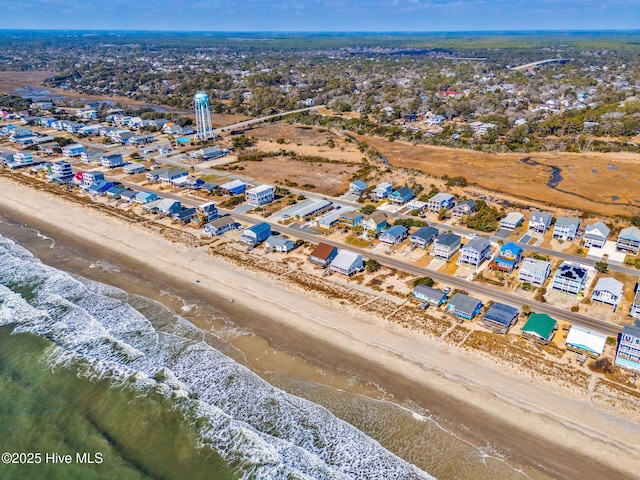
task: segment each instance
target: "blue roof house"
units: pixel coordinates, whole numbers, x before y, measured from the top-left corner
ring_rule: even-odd
[[[462,293],[456,293],[451,298],[447,306],[447,311],[454,315],[471,321],[477,314],[479,314],[482,308],[482,302],[479,300]]]
[[[261,222],[250,227],[246,229],[240,239],[241,242],[246,244],[250,246],[254,246],[266,240],[271,234],[271,226],[265,222]]]
[[[352,182],[351,182],[349,186],[349,193],[354,195],[357,196],[361,196],[367,188],[368,187],[366,183],[361,180],[356,180]]]
[[[509,273],[513,271],[518,265],[522,259],[523,249],[514,243],[510,242],[502,246],[498,255],[494,259],[489,266],[490,269],[497,270]]]
[[[424,248],[440,233],[436,228],[429,226],[423,226],[411,235],[410,240],[413,248]]]
[[[389,198],[391,202],[397,205],[401,205],[407,202],[412,199],[414,195],[414,191],[410,188],[408,186],[404,186],[395,191],[390,194],[388,198]]]
[[[396,244],[401,242],[407,237],[408,233],[407,228],[401,225],[395,225],[390,228],[386,231],[380,234],[379,239],[383,242],[390,244]]]
[[[141,191],[136,194],[134,198],[136,202],[141,204],[145,204],[158,200],[158,197],[156,193],[152,192],[147,192]]]
[[[516,323],[519,310],[516,308],[500,303],[493,303],[486,313],[484,314],[482,323],[486,327],[496,333],[506,334],[511,326]]]
[[[114,183],[103,180],[98,180],[92,185],[88,188],[88,192],[92,194],[102,194],[106,192],[111,188],[112,188]]]

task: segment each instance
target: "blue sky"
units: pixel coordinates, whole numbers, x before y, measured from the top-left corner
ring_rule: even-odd
[[[414,31],[525,30],[640,29],[640,0],[357,0],[76,0],[0,0],[0,29],[82,29],[166,30],[243,31]]]

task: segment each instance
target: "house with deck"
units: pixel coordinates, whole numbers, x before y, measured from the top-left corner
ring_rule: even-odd
[[[361,212],[353,210],[348,211],[344,211],[344,209],[340,209],[341,214],[339,216],[336,222],[336,226],[342,228],[354,229],[361,226],[363,222],[364,216]]]
[[[573,325],[570,328],[565,343],[568,350],[580,354],[585,354],[592,358],[598,358],[604,351],[606,343],[607,337],[605,334],[593,331],[583,327]]]
[[[576,217],[558,217],[554,226],[553,233],[553,238],[557,238],[565,241],[570,240],[574,240],[577,236],[580,226],[580,219]]]
[[[80,144],[76,143],[74,144],[70,144],[62,147],[61,149],[63,157],[69,158],[74,157],[78,157],[85,151],[85,147]]]
[[[344,275],[349,276],[363,270],[363,260],[362,255],[348,250],[340,249],[335,258],[331,261],[330,266],[331,271]]]
[[[429,199],[427,204],[427,208],[429,212],[438,213],[443,209],[447,210],[453,207],[455,202],[455,197],[451,194],[440,192],[435,195]]]
[[[440,232],[435,228],[430,226],[423,226],[416,231],[410,235],[410,241],[413,248],[426,248],[434,239]]]
[[[210,237],[215,236],[221,235],[226,232],[233,228],[234,220],[232,217],[228,215],[223,217],[218,218],[210,222],[205,225],[203,230],[203,234]]]
[[[522,337],[528,340],[545,345],[550,343],[558,327],[557,321],[546,314],[532,313],[522,329]]]
[[[468,295],[461,293],[455,293],[450,299],[446,308],[446,311],[456,316],[467,320],[471,320],[478,314],[479,314],[483,306],[481,301]]]
[[[537,286],[542,286],[550,274],[551,268],[551,263],[548,261],[531,258],[525,258],[519,272],[518,280],[522,282]]]
[[[113,187],[113,183],[105,180],[98,180],[92,184],[87,190],[89,194],[94,195],[101,195],[107,192],[111,188]]]
[[[364,217],[363,222],[363,226],[365,231],[374,236],[378,235],[388,227],[387,217],[385,213],[380,211],[375,211],[369,215]]]
[[[197,207],[197,214],[201,216],[204,220],[208,222],[213,220],[219,217],[219,213],[217,208],[214,202],[207,202],[202,204]]]
[[[640,251],[640,229],[634,226],[633,226],[620,230],[616,244],[616,250],[622,251],[630,253],[634,255],[638,255]]]
[[[291,240],[282,236],[278,236],[270,235],[265,241],[265,246],[268,250],[272,250],[277,252],[286,253],[294,249],[296,244]]]
[[[382,200],[388,197],[393,191],[392,184],[383,182],[376,186],[372,193],[372,197],[378,200]]]
[[[640,323],[636,321],[635,325],[624,325],[620,335],[615,360],[615,365],[627,369],[632,370],[636,372],[640,372]]]
[[[141,191],[136,194],[134,198],[134,201],[140,204],[144,205],[152,202],[158,200],[158,195],[154,192],[149,192]]]
[[[338,221],[343,214],[350,211],[354,211],[356,209],[353,207],[348,207],[341,207],[343,208],[333,210],[323,214],[323,215],[318,218],[318,226],[322,228],[328,229],[334,226]]]
[[[123,166],[124,162],[121,154],[108,154],[101,157],[100,163],[102,167],[107,168],[115,168]]]
[[[139,163],[130,163],[123,166],[123,172],[127,174],[132,175],[146,172],[147,171],[144,165]]]
[[[71,167],[70,163],[66,161],[59,161],[51,164],[51,172],[49,176],[52,180],[60,182],[65,182],[69,181],[73,178],[74,174]]]
[[[552,288],[561,291],[577,295],[584,289],[587,278],[587,269],[581,265],[567,261],[564,261],[555,272],[552,283]]]
[[[587,248],[602,248],[605,244],[610,233],[610,229],[601,221],[596,223],[585,227],[585,232],[583,236],[584,246]]]
[[[412,199],[414,195],[414,191],[407,186],[404,186],[393,192],[388,197],[391,202],[396,205],[402,205],[406,203]]]
[[[499,228],[507,230],[514,230],[517,228],[523,223],[524,217],[521,213],[517,212],[509,212],[499,223]]]
[[[310,262],[325,269],[329,265],[337,255],[338,251],[337,247],[321,242],[314,248],[314,249],[308,257]]]
[[[611,277],[604,277],[598,279],[598,280],[592,294],[592,301],[609,304],[613,307],[613,311],[616,312],[623,296],[623,283]]]
[[[543,234],[551,227],[552,217],[551,213],[538,211],[539,210],[532,210],[530,218],[528,225],[528,230]]]
[[[510,273],[516,268],[522,259],[523,249],[513,242],[510,242],[502,245],[498,254],[489,265],[489,269]]]
[[[171,169],[157,170],[158,175],[157,176],[158,181],[164,184],[169,184],[178,179],[182,177],[188,177],[188,171],[178,168],[169,168]]]
[[[246,200],[250,205],[261,206],[269,203],[273,201],[275,197],[275,186],[263,184],[246,190],[245,193]]]
[[[403,241],[407,236],[408,232],[407,228],[401,225],[394,225],[384,232],[380,234],[379,239],[382,242],[394,245],[399,243]]]
[[[349,193],[353,195],[358,197],[364,194],[365,191],[368,187],[366,183],[361,180],[356,180],[352,182],[351,182],[349,186]]]
[[[460,249],[461,243],[461,236],[451,233],[441,233],[434,238],[431,253],[432,257],[448,260]]]
[[[229,195],[241,195],[245,191],[247,184],[237,179],[234,179],[219,186],[219,189]]]
[[[265,222],[261,222],[250,227],[244,230],[243,234],[240,238],[240,242],[244,243],[251,247],[252,247],[265,241],[272,233],[270,224]]]
[[[442,291],[425,285],[419,284],[414,289],[412,294],[414,298],[420,301],[428,303],[432,305],[439,306],[445,303],[447,298],[447,294]]]
[[[157,207],[158,212],[163,213],[168,215],[172,215],[181,212],[183,208],[181,202],[173,199],[163,199]]]
[[[85,149],[80,155],[80,159],[82,163],[100,165],[101,159],[105,153],[103,150],[91,149]]]
[[[483,237],[475,237],[460,249],[460,255],[457,264],[460,265],[466,264],[468,266],[476,268],[487,258],[491,258],[492,250],[491,242],[487,239]]]
[[[13,159],[5,161],[11,169],[29,166],[34,164],[33,154],[29,151],[19,151],[13,154]]]
[[[511,306],[500,303],[493,303],[483,316],[482,323],[485,327],[495,333],[506,334],[512,325],[514,325],[517,321],[519,310]]]
[[[451,217],[459,219],[476,212],[476,202],[472,200],[468,201],[464,201],[459,203],[452,208],[451,213]]]
[[[212,146],[210,147],[206,147],[195,151],[190,154],[190,157],[202,161],[207,161],[211,160],[225,156],[229,152],[226,150],[224,150],[217,146]]]

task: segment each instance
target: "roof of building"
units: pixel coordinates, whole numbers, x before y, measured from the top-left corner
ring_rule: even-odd
[[[414,289],[414,293],[418,293],[425,297],[436,300],[440,301],[444,297],[447,295],[442,291],[425,285],[419,284]]]
[[[294,242],[290,239],[279,236],[270,235],[266,240],[266,244],[272,246],[279,247],[283,247],[287,245],[288,244],[294,244]]]
[[[621,239],[640,241],[640,229],[634,226],[632,226],[621,230],[618,238],[623,238]]]
[[[525,258],[523,262],[521,267],[521,271],[525,270],[530,271],[534,273],[545,273],[547,269],[551,265],[549,261],[542,260],[531,258]]]
[[[524,217],[521,213],[517,212],[509,212],[504,219],[502,219],[500,223],[511,224],[516,224],[520,222],[524,219]]]
[[[510,251],[514,254],[517,255],[523,251],[523,249],[515,243],[513,242],[509,242],[501,246],[500,251],[501,253],[505,252]]]
[[[423,226],[411,235],[411,237],[415,237],[423,239],[427,241],[431,240],[431,239],[439,234],[439,232],[436,228],[429,226]]]
[[[207,223],[212,226],[210,227],[220,228],[227,225],[234,223],[234,219],[230,216],[224,216]]]
[[[440,233],[435,240],[438,244],[451,247],[460,242],[462,237],[453,233]]]
[[[484,318],[488,319],[501,324],[505,326],[509,326],[514,318],[518,315],[519,310],[511,306],[499,303],[493,303],[486,313],[484,314]]]
[[[609,227],[601,221],[585,227],[585,236],[593,236],[593,235],[606,238],[609,235],[610,231]]]
[[[355,263],[362,260],[362,256],[352,251],[340,249],[336,257],[332,260],[331,264],[332,266],[342,270],[349,270],[353,265]]]
[[[609,277],[605,277],[603,278],[599,278],[593,291],[606,291],[615,295],[621,298],[623,291],[623,283],[613,278]]]
[[[451,298],[448,303],[453,306],[456,310],[461,311],[467,313],[471,315],[477,310],[478,306],[481,302],[480,300],[467,295],[462,293],[455,293]]]
[[[472,249],[478,252],[483,252],[487,247],[491,248],[491,242],[487,238],[481,237],[475,237],[468,242],[462,249],[468,250]]]
[[[540,222],[545,224],[549,224],[551,221],[552,217],[551,213],[538,211],[539,210],[533,210],[531,213],[530,221],[535,222]]]
[[[607,336],[598,332],[593,332],[577,326],[571,326],[566,339],[565,343],[569,346],[583,350],[589,351],[599,356],[604,350],[607,338]]]
[[[576,217],[558,217],[556,221],[555,226],[573,226],[577,228],[579,227],[580,223],[580,219]]]
[[[391,227],[383,234],[388,235],[395,237],[399,237],[404,235],[408,232],[407,228],[401,225],[395,225]]]
[[[460,202],[453,208],[458,208],[469,207],[470,210],[474,210],[475,208],[476,202],[472,200],[468,200],[466,201]]]
[[[249,192],[257,194],[264,192],[273,191],[275,190],[275,187],[270,185],[264,184],[253,187],[254,188],[248,189],[247,189],[245,193],[249,193]]]
[[[120,196],[123,197],[128,198],[132,198],[137,195],[137,192],[133,190],[127,189],[123,190],[125,191],[120,192]]]
[[[317,200],[310,204],[302,207],[293,213],[294,216],[304,217],[311,214],[323,209],[329,206],[333,202],[326,200]]]
[[[450,194],[442,192],[436,194],[428,200],[430,201],[428,202],[436,202],[440,203],[447,202],[454,198],[455,197],[451,194]]]
[[[396,195],[397,195],[403,198],[409,196],[411,196],[415,193],[412,189],[407,186],[403,186],[398,189],[391,194]]]
[[[385,190],[392,188],[392,184],[385,182],[381,182],[383,183],[379,183],[376,187],[376,189]]]
[[[311,253],[310,256],[325,260],[336,250],[336,247],[322,242],[320,242]]]
[[[362,218],[363,214],[359,212],[353,210],[349,210],[345,211],[344,209],[340,209],[341,214],[340,215],[341,218],[353,219]]]
[[[351,185],[363,190],[367,188],[367,185],[364,181],[360,180],[356,180],[352,182],[351,181]]]
[[[634,336],[638,338],[640,338],[640,321],[635,321],[637,322],[633,325],[629,325],[629,324],[623,326],[623,330],[622,328],[623,333]]]
[[[383,223],[387,220],[387,217],[385,213],[381,211],[374,211],[374,212],[366,217],[365,216],[365,221],[369,221],[370,220],[374,221],[377,225],[379,225]]]
[[[181,202],[173,199],[163,199],[157,208],[161,211],[166,212],[177,204],[181,209],[183,207],[182,206]]]
[[[257,234],[268,232],[271,232],[271,225],[265,222],[260,222],[246,229],[253,232]]]
[[[534,334],[544,339],[548,339],[555,328],[556,328],[557,324],[556,320],[546,314],[532,313],[528,320],[522,328],[523,332]]]
[[[219,186],[220,189],[227,190],[234,190],[234,189],[246,186],[246,184],[238,179],[234,179]]]
[[[586,269],[578,264],[566,261],[564,261],[556,271],[555,276],[559,276],[563,278],[572,279],[576,279],[580,280],[586,277],[587,273]]]

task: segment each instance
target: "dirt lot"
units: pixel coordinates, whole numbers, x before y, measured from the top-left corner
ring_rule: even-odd
[[[235,164],[243,168],[241,174],[248,177],[257,179],[267,183],[284,185],[286,181],[293,182],[299,187],[317,193],[333,196],[342,194],[347,191],[351,177],[360,167],[356,164],[340,164],[309,162],[298,161],[286,156],[278,156],[274,157],[268,157],[259,162],[251,161],[241,161]]]
[[[392,165],[418,170],[434,176],[462,176],[486,189],[506,193],[516,197],[610,216],[631,214],[640,210],[640,155],[625,153],[602,154],[598,153],[575,154],[569,153],[497,154],[487,154],[467,150],[417,145],[397,141],[393,142],[376,137],[362,136],[363,140],[386,156]],[[546,184],[551,177],[550,167],[560,168],[562,179],[555,189]],[[525,156],[531,158],[526,164],[521,161]]]

